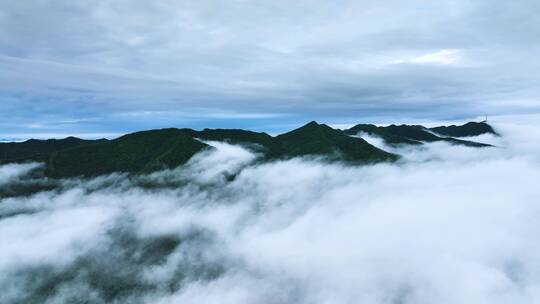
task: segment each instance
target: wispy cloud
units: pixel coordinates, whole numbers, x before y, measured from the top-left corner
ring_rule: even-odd
[[[462,64],[464,60],[463,57],[463,51],[455,49],[450,50],[447,49],[438,51],[417,56],[409,58],[397,59],[391,62],[393,64],[423,64],[444,65],[455,65]]]

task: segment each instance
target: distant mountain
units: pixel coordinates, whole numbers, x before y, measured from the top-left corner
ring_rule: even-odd
[[[438,134],[446,136],[457,137],[465,137],[476,136],[484,134],[489,134],[498,135],[490,125],[484,122],[470,122],[459,126],[454,125],[448,126],[442,126],[430,128],[430,130]]]
[[[362,133],[367,133],[367,134],[382,138],[387,144],[394,145],[402,144],[415,145],[419,145],[423,142],[398,134],[394,134],[390,128],[386,127],[379,127],[372,124],[358,124],[351,128],[343,131],[345,134],[353,136]]]
[[[271,136],[267,134],[238,129],[205,129],[201,131],[171,128],[145,131],[128,134],[112,140],[87,140],[71,137],[63,139],[36,140],[14,143],[0,143],[0,163],[37,161],[44,162],[46,176],[53,177],[94,176],[115,172],[144,173],[166,168],[174,168],[186,163],[193,155],[204,150],[214,148],[203,141],[221,141],[243,145],[262,154],[260,161],[284,159],[303,156],[320,156],[332,161],[342,161],[359,164],[393,161],[397,160],[399,156],[380,149],[368,143],[364,139],[352,136],[362,132],[381,137],[389,144],[394,145],[400,144],[419,145],[425,142],[444,141],[451,143],[475,147],[485,147],[490,145],[436,135],[432,130],[416,125],[407,125],[380,127],[368,124],[357,125],[350,129],[343,131],[313,121],[299,128],[277,136]]]
[[[431,142],[444,141],[451,144],[468,146],[473,147],[488,147],[492,145],[470,141],[462,140],[450,137],[437,135],[432,130],[420,125],[392,125],[383,127],[370,124],[360,124],[344,131],[345,134],[354,135],[365,133],[382,138],[388,145],[399,145],[403,144],[416,145],[420,145],[426,142]]]
[[[15,161],[23,159],[26,160],[31,159],[42,160],[50,155],[51,153],[67,149],[101,142],[106,141],[106,139],[94,140],[85,140],[74,137],[68,137],[64,139],[56,139],[40,140],[32,139],[22,142],[18,142],[0,143],[0,161],[3,162]]]

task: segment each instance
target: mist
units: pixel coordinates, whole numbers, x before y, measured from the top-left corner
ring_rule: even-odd
[[[52,181],[39,175],[40,164],[0,165],[0,188],[16,187],[22,184],[53,185],[33,194],[21,196],[7,195],[0,200],[0,303],[371,303],[375,304],[468,303],[538,303],[540,299],[540,244],[537,239],[540,232],[540,125],[535,117],[517,121],[511,117],[498,117],[492,124],[502,136],[478,136],[473,140],[494,144],[493,148],[470,148],[437,142],[416,147],[388,147],[378,138],[360,135],[374,145],[403,156],[397,163],[362,166],[352,166],[316,158],[300,158],[266,163],[258,162],[259,154],[245,147],[216,142],[206,142],[216,148],[196,155],[185,166],[142,176],[130,176],[119,173],[95,178]]]

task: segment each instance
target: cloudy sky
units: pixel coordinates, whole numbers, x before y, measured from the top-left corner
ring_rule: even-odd
[[[331,124],[472,119],[484,114],[495,115],[540,112],[540,81],[538,56],[540,49],[540,2],[534,0],[512,1],[462,0],[422,1],[418,0],[352,1],[341,0],[283,1],[215,0],[182,1],[36,0],[20,1],[0,0],[0,138],[48,137],[69,134],[102,136],[156,127],[239,127],[272,132],[282,131],[313,119]]]

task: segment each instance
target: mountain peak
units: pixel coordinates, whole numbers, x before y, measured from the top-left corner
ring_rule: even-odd
[[[338,159],[346,161],[359,162],[364,162],[391,161],[396,160],[398,156],[379,149],[366,142],[365,140],[359,138],[349,137],[340,130],[334,129],[329,126],[312,121],[304,126],[278,136],[275,138],[281,143],[285,150],[288,157],[312,155],[323,156],[332,159]]]
[[[306,128],[312,128],[321,126],[320,124],[315,121],[312,121],[310,122],[299,128],[299,129]]]
[[[276,137],[286,141],[290,139],[295,140],[299,136],[303,138],[306,137],[316,137],[323,136],[323,134],[330,134],[341,133],[341,131],[332,128],[324,124],[320,124],[315,121],[312,121],[304,125],[291,131],[279,135]]]

